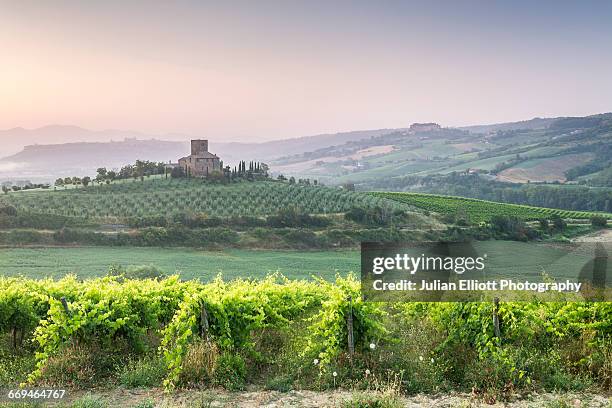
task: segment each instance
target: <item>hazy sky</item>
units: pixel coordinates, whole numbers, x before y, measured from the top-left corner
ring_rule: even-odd
[[[518,120],[539,116],[581,115],[612,111],[612,2],[456,1],[441,2],[377,1],[158,1],[0,1],[0,128],[35,127],[51,124],[71,124],[93,129],[119,128],[154,133],[181,132],[217,140],[263,140],[337,131],[406,126],[415,121],[435,121],[448,126]]]

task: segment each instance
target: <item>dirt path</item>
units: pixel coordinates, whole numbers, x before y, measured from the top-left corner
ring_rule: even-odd
[[[578,237],[573,242],[612,242],[612,229],[605,229],[586,235]]]
[[[81,399],[90,399],[99,400],[109,407],[149,407],[172,408],[177,407],[212,408],[223,407],[266,408],[303,407],[307,408],[330,407],[348,407],[347,402],[357,395],[366,395],[344,390],[322,392],[310,391],[292,391],[285,393],[273,391],[260,391],[228,392],[224,390],[180,391],[167,395],[160,389],[139,389],[135,390],[117,389],[94,391],[90,393],[76,392],[70,395],[69,402]],[[461,407],[466,408],[489,407],[499,408],[503,407],[524,408],[539,407],[578,408],[612,408],[612,396],[573,393],[563,394],[547,394],[534,394],[504,402],[487,403],[469,394],[432,395],[420,395],[397,398],[398,406],[410,408],[448,408]],[[376,395],[374,392],[367,395]]]

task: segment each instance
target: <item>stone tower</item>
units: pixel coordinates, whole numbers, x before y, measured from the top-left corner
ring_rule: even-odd
[[[197,140],[191,140],[191,155],[194,156],[200,155],[204,153],[208,152],[208,140],[199,139]]]
[[[208,140],[200,139],[198,140],[191,140],[191,155],[179,159],[178,166],[182,168],[185,174],[191,177],[206,177],[215,172],[221,172],[221,162],[219,157],[213,154],[208,151]]]

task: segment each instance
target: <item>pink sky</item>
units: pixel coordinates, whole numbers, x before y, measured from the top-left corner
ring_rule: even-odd
[[[575,11],[566,5],[531,10],[528,2],[487,8],[488,1],[458,8],[451,4],[416,7],[407,2],[257,2],[231,2],[232,6],[201,2],[108,2],[34,1],[3,4],[0,19],[1,62],[0,67],[0,129],[65,124],[95,129],[113,128],[155,133],[181,132],[217,140],[265,140],[336,131],[408,126],[413,121],[435,121],[451,126],[527,119],[536,116],[584,115],[612,110],[612,56],[606,50],[611,42],[610,7],[602,2]]]

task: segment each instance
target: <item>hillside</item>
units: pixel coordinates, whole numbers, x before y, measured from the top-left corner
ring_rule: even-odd
[[[327,184],[357,183],[371,189],[378,189],[392,179],[409,175],[422,177],[463,172],[477,173],[485,179],[518,184],[537,183],[581,183],[600,187],[612,185],[610,166],[612,156],[612,113],[573,118],[538,118],[526,121],[460,128],[422,127],[361,131],[327,134],[260,143],[231,143],[217,142],[211,137],[210,149],[228,164],[234,164],[238,159],[259,160],[268,163],[273,173],[317,179]],[[119,142],[74,143],[55,145],[40,144],[27,147],[20,152],[0,160],[0,179],[29,179],[33,181],[49,181],[57,177],[91,174],[100,166],[112,168],[137,159],[160,161],[174,161],[188,152],[188,136],[168,135],[181,141],[145,140],[132,138]],[[67,127],[53,130],[52,135],[56,138],[64,130],[72,137],[79,135],[85,140],[110,138],[112,131],[87,133],[84,129]],[[31,134],[19,129],[18,134],[24,133],[24,141],[30,140]],[[53,138],[40,136],[39,141],[55,140]]]
[[[0,131],[0,140],[7,141],[0,151],[0,180],[30,180],[34,182],[47,182],[59,177],[94,173],[97,167],[114,168],[138,159],[154,161],[174,161],[188,153],[191,136],[175,134],[154,135],[118,130],[93,131],[73,126],[47,126],[39,129],[28,129],[18,128]],[[395,130],[379,129],[299,137],[276,141],[257,143],[219,142],[211,136],[211,151],[219,155],[226,163],[233,164],[246,158],[262,161],[268,161],[281,156],[296,154],[315,148],[321,148],[381,135]]]
[[[425,210],[443,215],[449,215],[461,218],[470,223],[489,222],[493,216],[513,216],[525,220],[536,220],[558,216],[564,219],[589,219],[597,214],[612,220],[612,214],[607,213],[580,211],[572,211],[548,208],[502,203],[461,197],[430,194],[377,192],[371,194],[377,197],[389,199]]]
[[[205,214],[211,217],[265,216],[275,214],[284,209],[292,207],[309,214],[326,214],[344,212],[354,207],[371,208],[378,206],[396,209],[411,210],[409,206],[382,198],[373,197],[368,194],[321,186],[310,186],[276,182],[247,182],[224,185],[207,184],[198,179],[167,179],[153,178],[137,181],[117,182],[113,184],[71,189],[61,189],[54,191],[23,191],[0,196],[0,203],[10,204],[18,209],[40,213],[91,218],[171,216],[188,212]]]
[[[587,183],[592,177],[596,185],[607,185],[608,181],[602,177],[610,166],[612,138],[612,115],[606,114],[580,118],[537,119],[523,122],[457,129],[445,128],[422,130],[402,130],[360,141],[356,141],[278,159],[270,163],[275,171],[322,179],[330,183],[347,183],[368,184],[368,188],[376,188],[377,181],[388,183],[388,179],[408,175],[423,176],[456,172],[468,172],[479,173],[487,179],[518,183],[541,183],[577,181],[579,177]]]

